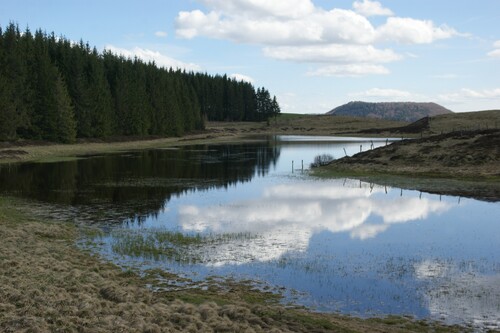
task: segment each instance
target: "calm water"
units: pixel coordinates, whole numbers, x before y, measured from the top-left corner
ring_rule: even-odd
[[[33,199],[34,204],[53,216],[81,223],[92,223],[107,231],[96,251],[119,264],[145,269],[158,267],[199,282],[211,275],[254,280],[261,286],[280,288],[286,296],[285,301],[308,306],[320,311],[338,312],[364,316],[391,314],[405,314],[471,325],[480,329],[500,328],[500,204],[455,197],[434,195],[387,187],[382,184],[370,184],[351,179],[319,180],[308,175],[308,169],[315,156],[326,153],[339,157],[380,145],[386,145],[385,140],[373,142],[365,139],[311,138],[289,136],[242,145],[207,145],[100,156],[62,163],[28,164],[0,168],[0,192]],[[116,247],[128,236],[152,235],[173,231],[189,236],[199,235],[203,241],[191,245],[179,246],[175,256],[123,255]]]

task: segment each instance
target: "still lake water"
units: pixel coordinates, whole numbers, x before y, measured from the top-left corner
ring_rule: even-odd
[[[97,156],[68,162],[6,166],[0,167],[0,193],[33,199],[33,205],[41,207],[52,216],[81,223],[90,223],[103,229],[105,234],[95,251],[120,265],[142,269],[160,268],[200,282],[211,275],[254,281],[260,286],[279,288],[285,295],[285,302],[308,306],[316,310],[366,316],[398,314],[471,325],[479,329],[500,328],[500,204],[393,188],[352,179],[318,179],[308,175],[309,165],[318,154],[330,154],[337,158],[369,148],[387,144],[385,140],[371,142],[370,139],[285,136],[246,144],[224,145],[204,145]],[[121,255],[116,246],[125,235],[152,235],[166,230],[211,240],[180,248],[176,256]]]

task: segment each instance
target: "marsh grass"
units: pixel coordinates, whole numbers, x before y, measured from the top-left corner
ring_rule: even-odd
[[[78,248],[75,243],[79,236],[79,229],[74,224],[43,220],[30,214],[31,203],[16,199],[0,197],[0,285],[0,332],[389,332],[401,332],[418,331],[407,328],[419,322],[409,318],[387,321],[371,321],[345,316],[312,313],[305,310],[288,309],[269,301],[276,295],[262,292],[244,283],[216,278],[208,281],[206,290],[192,289],[153,292],[147,286],[155,283],[159,278],[176,280],[180,278],[166,272],[153,271],[142,277],[132,270],[122,269]],[[462,332],[467,330],[462,327],[449,327],[430,322],[423,331]],[[181,242],[187,241],[181,236],[165,236]]]
[[[116,254],[157,260],[167,258],[178,262],[189,263],[198,263],[202,261],[199,251],[194,251],[195,249],[211,245],[216,245],[241,240],[253,239],[258,236],[248,233],[234,233],[212,234],[185,234],[177,231],[159,230],[116,230],[111,233],[112,243],[112,249]]]

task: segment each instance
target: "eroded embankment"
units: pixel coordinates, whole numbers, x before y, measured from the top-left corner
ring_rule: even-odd
[[[316,314],[301,310],[286,309],[282,306],[265,304],[266,298],[257,292],[236,287],[224,292],[217,290],[195,290],[178,293],[153,292],[145,287],[153,277],[140,277],[129,271],[124,271],[113,265],[104,263],[98,258],[80,250],[74,245],[79,231],[71,224],[37,220],[30,215],[27,203],[0,197],[0,233],[3,237],[0,246],[0,331],[5,332],[178,332],[425,332],[429,331],[458,332],[464,329],[457,327],[444,327],[434,324],[397,317],[366,320],[340,316]]]

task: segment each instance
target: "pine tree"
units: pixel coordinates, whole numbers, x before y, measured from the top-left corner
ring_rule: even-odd
[[[9,82],[4,75],[0,72],[0,140],[11,140],[16,139],[16,129],[18,125],[17,123],[16,110],[13,91]]]
[[[17,25],[11,24],[4,30],[0,29],[0,139],[28,138],[68,142],[75,141],[75,137],[103,137],[111,135],[182,135],[187,132],[204,128],[205,120],[234,121],[263,121],[280,111],[275,97],[272,101],[269,92],[264,88],[255,89],[250,83],[237,81],[224,75],[211,76],[206,74],[159,68],[153,63],[145,63],[138,59],[126,59],[106,51],[101,54],[82,41],[76,45],[62,36],[57,38],[54,33],[48,35],[39,29],[33,36],[28,28],[21,34]]]
[[[74,116],[74,110],[65,83],[59,74],[54,85],[54,92],[56,103],[56,113],[57,115],[56,126],[53,130],[56,140],[65,143],[70,143],[75,141],[76,137],[76,124]]]
[[[276,123],[277,120],[278,113],[279,115],[281,111],[281,110],[276,98],[276,96],[273,96],[273,99],[271,103],[271,113],[274,117]]]

